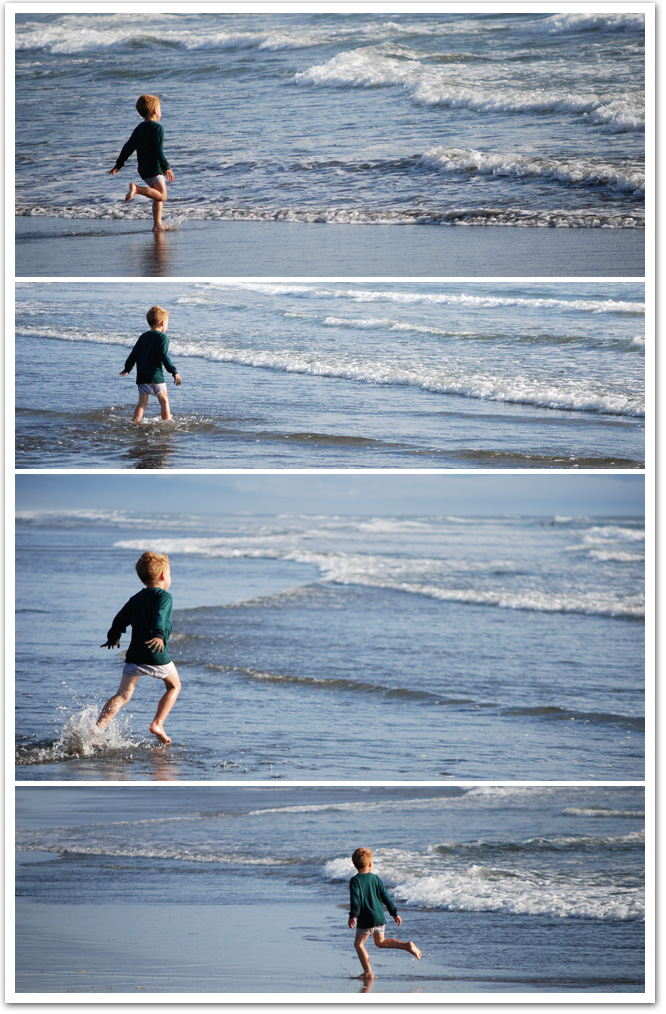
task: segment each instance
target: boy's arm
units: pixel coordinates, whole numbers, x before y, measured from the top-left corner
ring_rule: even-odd
[[[127,627],[131,621],[131,606],[129,600],[114,618],[112,622],[112,625],[107,634],[107,641],[101,647],[111,648],[120,646],[120,636],[126,631]]]
[[[387,891],[383,882],[380,878],[380,896],[383,903],[386,907],[390,914],[400,926],[400,918],[397,912],[397,909],[393,901]]]
[[[164,153],[163,147],[164,141],[164,128],[162,124],[158,124],[157,139],[157,156],[158,162],[163,173],[171,172],[171,168]],[[170,181],[173,181],[173,174],[172,172]]]
[[[168,592],[164,592],[158,595],[151,622],[151,637],[146,643],[151,650],[161,652],[165,650],[168,635],[167,631],[169,627],[172,610],[172,597]]]
[[[132,350],[130,354],[127,358],[123,370],[120,374],[122,376],[129,374],[137,361],[137,354],[138,340]]]
[[[356,919],[360,912],[360,892],[358,882],[354,876],[349,882],[350,898],[350,909],[348,923],[349,928],[353,928],[356,924]]]
[[[168,372],[172,374],[177,385],[181,384],[181,378],[175,366],[172,362],[168,354],[169,341],[168,336],[164,335],[162,339],[161,350],[161,360]]]
[[[136,150],[135,131],[133,131],[129,139],[123,147],[112,170],[110,170],[110,174],[114,174],[119,171],[133,152]]]

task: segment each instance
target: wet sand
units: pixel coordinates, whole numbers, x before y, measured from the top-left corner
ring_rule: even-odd
[[[48,1002],[45,994],[84,993],[107,996],[117,1002],[149,998],[150,994],[179,993],[183,1002],[189,994],[254,994],[265,1002],[268,994],[300,994],[352,996],[367,989],[356,977],[360,970],[353,947],[353,932],[346,928],[346,909],[312,904],[187,905],[78,904],[45,904],[17,900],[16,939],[17,948],[16,991],[23,1001],[32,992],[40,1002]],[[380,994],[447,990],[439,968],[430,984],[413,958],[395,950],[374,958],[376,976],[371,990]]]
[[[481,227],[437,226],[326,225],[273,222],[237,222],[189,221],[161,234],[153,235],[150,220],[81,220],[40,217],[21,217],[16,220],[16,275],[22,277],[62,276],[79,277],[240,277],[257,276],[340,277],[461,277],[644,276],[645,231],[632,229],[549,229],[491,226]]]
[[[379,951],[370,943],[369,951],[376,978],[369,984],[359,980],[360,967],[353,946],[353,932],[347,928],[347,905],[332,898],[343,895],[342,885],[333,885],[331,903],[248,899],[246,904],[194,904],[167,902],[155,905],[121,903],[123,859],[118,859],[115,901],[109,902],[108,866],[105,885],[97,904],[45,903],[18,897],[16,911],[16,999],[22,1002],[63,1002],[63,994],[86,994],[116,1002],[163,1002],[169,993],[182,1002],[223,1002],[241,995],[245,1001],[286,1003],[292,994],[312,1002],[343,1000],[368,992],[378,1001],[404,997],[404,1003],[416,994],[435,999],[521,993],[537,1002],[546,993],[551,1001],[583,993],[598,1000],[620,992],[625,1003],[645,998],[640,966],[631,977],[591,963],[585,920],[536,919],[534,929],[535,953],[527,952],[519,930],[515,945],[504,914],[465,912],[405,911],[403,926],[394,934],[404,941],[412,936],[424,951],[421,962],[399,950]],[[38,852],[22,855],[22,862],[51,863],[54,858]],[[615,929],[607,930],[611,949],[622,945]],[[7,1002],[11,1002],[11,980],[8,972]],[[541,964],[533,964],[537,950],[541,955]]]

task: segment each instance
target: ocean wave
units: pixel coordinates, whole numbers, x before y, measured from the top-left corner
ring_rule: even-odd
[[[600,806],[588,807],[577,807],[573,806],[566,808],[562,811],[564,815],[598,819],[615,818],[640,819],[645,817],[645,810],[615,810]]]
[[[639,170],[627,171],[596,159],[577,158],[564,161],[552,158],[512,153],[490,153],[472,149],[450,148],[439,146],[424,153],[419,160],[422,165],[434,167],[444,172],[501,176],[519,179],[526,177],[554,181],[571,185],[604,186],[638,196],[645,196],[645,173]]]
[[[462,85],[417,59],[396,59],[372,48],[360,48],[339,53],[327,61],[296,73],[293,80],[299,85],[335,88],[376,88],[399,87],[416,106],[460,108],[487,113],[571,113],[614,132],[643,131],[645,126],[643,96],[631,95],[601,96],[595,93],[509,87],[490,82],[484,87],[478,81]]]
[[[490,207],[450,207],[442,211],[425,208],[407,208],[403,210],[356,208],[337,206],[305,207],[239,207],[193,203],[173,199],[169,202],[171,220],[177,213],[179,220],[208,221],[286,222],[303,224],[412,226],[423,225],[473,227],[492,226],[553,228],[644,228],[645,218],[643,211],[633,210],[614,211],[599,207],[591,210],[558,208],[549,210]],[[147,210],[136,202],[131,205],[112,203],[70,203],[66,204],[28,203],[19,198],[15,207],[16,217],[53,217],[70,221],[147,221]]]
[[[221,665],[214,663],[206,663],[206,669],[238,674],[253,680],[274,685],[295,686],[310,689],[336,690],[353,693],[380,695],[388,699],[428,702],[440,706],[451,706],[475,703],[468,697],[455,697],[447,698],[439,694],[408,687],[392,687],[388,685],[344,678],[305,676],[293,674],[261,671],[254,668]],[[244,605],[251,604],[253,600],[245,600]],[[290,593],[282,593],[288,597]]]
[[[380,860],[378,856],[374,864],[376,871],[389,886],[396,901],[419,908],[455,911],[495,912],[531,916],[547,916],[559,918],[588,918],[606,921],[644,920],[645,914],[644,894],[641,890],[611,882],[586,882],[584,874],[574,877],[542,874],[519,867],[515,870],[471,862],[465,869],[452,869],[421,876],[406,876],[398,863]],[[347,857],[328,861],[322,870],[325,880],[348,880],[354,871]]]
[[[298,352],[290,350],[253,350],[229,346],[217,348],[175,339],[171,345],[172,352],[177,355],[286,373],[342,379],[365,384],[416,388],[433,394],[452,395],[478,400],[514,404],[524,404],[542,408],[643,418],[646,411],[642,397],[620,391],[604,390],[582,381],[550,381],[524,376],[505,377],[480,373],[467,373],[461,365],[432,366],[415,361],[411,366],[404,358],[396,362],[369,359],[363,363],[357,358],[346,360],[344,356],[322,357],[313,352]]]
[[[467,861],[470,857],[476,859],[484,856],[487,860],[504,856],[537,855],[541,853],[579,852],[584,853],[613,850],[634,849],[636,845],[644,845],[646,832],[642,829],[619,835],[582,835],[570,834],[546,836],[537,836],[521,840],[479,840],[467,843],[453,842],[433,846],[433,853],[449,860],[454,859]],[[640,813],[630,815],[640,820]],[[624,811],[621,816],[628,816]]]
[[[178,862],[212,863],[222,865],[247,866],[275,866],[292,865],[296,860],[277,857],[252,856],[247,853],[236,850],[231,852],[207,851],[201,848],[167,847],[157,845],[135,846],[112,845],[102,841],[84,845],[72,840],[62,843],[51,843],[46,836],[41,840],[29,840],[35,838],[34,832],[27,832],[17,840],[16,847],[18,851],[33,851],[84,856],[122,857],[138,859],[157,859]]]
[[[281,559],[317,566],[323,581],[341,585],[353,585],[421,596],[437,600],[470,605],[553,613],[575,613],[623,618],[644,619],[646,602],[641,594],[622,594],[605,586],[589,591],[548,592],[535,588],[518,589],[477,587],[449,587],[431,582],[437,580],[446,581],[447,563],[434,559],[406,559],[347,553],[329,553],[274,546],[239,545],[232,540],[214,538],[158,539],[152,541],[152,548],[160,552],[204,557]],[[143,541],[131,539],[114,542],[115,547],[140,551],[146,548]],[[304,594],[303,585],[278,595],[283,597]],[[465,565],[459,562],[455,565],[460,569]]]
[[[555,14],[526,26],[524,30],[528,32],[554,34],[585,31],[611,31],[645,33],[645,14],[621,13],[615,14],[605,13]]]
[[[416,26],[402,26],[390,21],[353,22],[317,26],[281,25],[272,29],[265,17],[260,30],[219,30],[219,22],[200,20],[196,27],[187,23],[187,12],[180,18],[182,27],[169,27],[178,23],[173,14],[166,24],[164,14],[143,13],[139,28],[135,19],[118,14],[111,16],[102,14],[94,15],[94,25],[89,15],[69,15],[60,22],[46,25],[40,22],[17,23],[15,52],[39,50],[53,54],[77,55],[132,48],[166,50],[177,48],[186,51],[237,51],[254,50],[272,52],[296,50],[333,45],[343,46],[374,43],[421,30]]]
[[[613,525],[608,525],[598,526],[596,525],[589,528],[583,535],[583,540],[586,545],[598,545],[596,544],[608,545],[609,541],[625,540],[632,541],[645,541],[645,528],[631,528],[623,526]]]
[[[385,302],[409,305],[417,304],[489,308],[494,309],[519,307],[598,314],[610,313],[645,316],[645,302],[611,299],[534,297],[479,295],[469,292],[414,292],[379,289],[347,288],[335,288],[328,286],[296,283],[246,282],[215,282],[199,283],[197,287],[202,290],[205,298],[208,290],[238,289],[273,296],[291,296],[311,300],[329,300],[333,298],[356,303],[370,303]]]

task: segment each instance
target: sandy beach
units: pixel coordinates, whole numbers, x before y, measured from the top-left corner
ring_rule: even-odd
[[[492,915],[483,919],[486,944],[483,953],[471,943],[480,919],[473,913],[448,915],[446,941],[437,927],[438,913],[419,913],[418,924],[421,935],[429,926],[434,936],[421,941],[425,950],[421,962],[397,950],[380,951],[369,945],[375,978],[369,985],[356,978],[360,970],[353,947],[353,932],[346,928],[346,907],[304,903],[232,905],[204,904],[151,905],[119,904],[92,905],[27,903],[19,900],[17,907],[17,946],[16,991],[23,1000],[28,992],[44,1003],[48,993],[60,1000],[63,993],[112,994],[116,1002],[162,998],[166,994],[235,996],[267,1001],[267,994],[308,994],[315,1003],[323,996],[344,998],[367,992],[377,997],[404,994],[568,993],[608,989],[613,975],[607,966],[582,979],[580,970],[545,957],[541,970],[526,975]],[[622,993],[626,1001],[643,990],[639,968],[634,978],[613,982],[613,991]],[[559,948],[566,935],[563,927],[550,926],[551,940]],[[581,933],[578,926],[569,926],[569,955]],[[534,930],[539,937],[547,928],[541,925]],[[395,935],[407,939],[404,926]],[[470,945],[475,952],[473,960],[468,957]]]
[[[81,220],[28,216],[16,219],[16,275],[22,277],[55,276],[161,277],[333,276],[384,277],[643,276],[645,235],[643,229],[581,229],[502,227],[337,225],[272,222],[185,221],[173,229],[154,236],[149,220]],[[169,211],[165,211],[165,224],[169,224]]]

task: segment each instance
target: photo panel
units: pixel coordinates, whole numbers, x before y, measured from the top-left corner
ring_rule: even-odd
[[[283,11],[248,3],[246,10],[173,7],[136,13],[120,3],[114,9],[51,11],[14,3],[16,47],[16,271],[19,276],[117,277],[332,276],[358,277],[643,276],[645,268],[645,36],[653,34],[654,5],[629,3],[621,10],[587,10],[584,5],[507,11],[488,5],[423,4],[421,10],[370,10],[335,4]],[[162,216],[161,231],[153,232],[156,205]],[[140,104],[146,93],[159,104]],[[90,123],[98,125],[91,145]]]
[[[19,780],[230,780],[266,778],[368,780],[640,780],[645,776],[645,703],[644,479],[638,475],[413,474],[407,484],[396,474],[278,475],[142,475],[17,475],[16,549],[16,775]],[[172,741],[167,750],[150,725],[164,689],[162,663],[174,662],[183,688],[165,726]],[[127,662],[159,667],[140,676],[112,721],[99,724],[101,708],[119,691]],[[162,595],[170,612],[148,622],[135,603],[148,592]],[[146,551],[161,554],[154,579],[140,579],[134,567]],[[143,647],[156,632],[167,642],[164,658]],[[35,586],[44,586],[35,623]],[[52,561],[45,587],[41,578],[44,559]]]
[[[18,468],[116,469],[303,468],[495,469],[512,468],[642,469],[645,463],[645,285],[638,281],[575,282],[431,281],[235,282],[229,279],[194,282],[19,282],[16,287],[16,463]],[[136,426],[137,384],[156,380],[166,385],[167,419],[153,390],[146,395],[142,426]],[[63,398],[62,386],[51,383],[55,373],[77,376],[76,398]],[[143,343],[161,340],[163,345],[147,363]],[[166,316],[155,325],[145,319],[154,311]]]
[[[17,791],[17,999],[41,1001],[66,995],[119,1001],[212,1000],[346,1000],[368,993],[376,1000],[485,1002],[539,994],[544,1001],[638,1000],[644,989],[644,789],[591,784],[570,786],[438,787],[264,786],[90,787],[20,786]],[[373,978],[358,979],[363,970],[355,947],[365,902],[358,885],[378,877],[384,887],[385,932],[361,934]],[[359,847],[372,851],[370,872],[361,872],[350,859]]]

